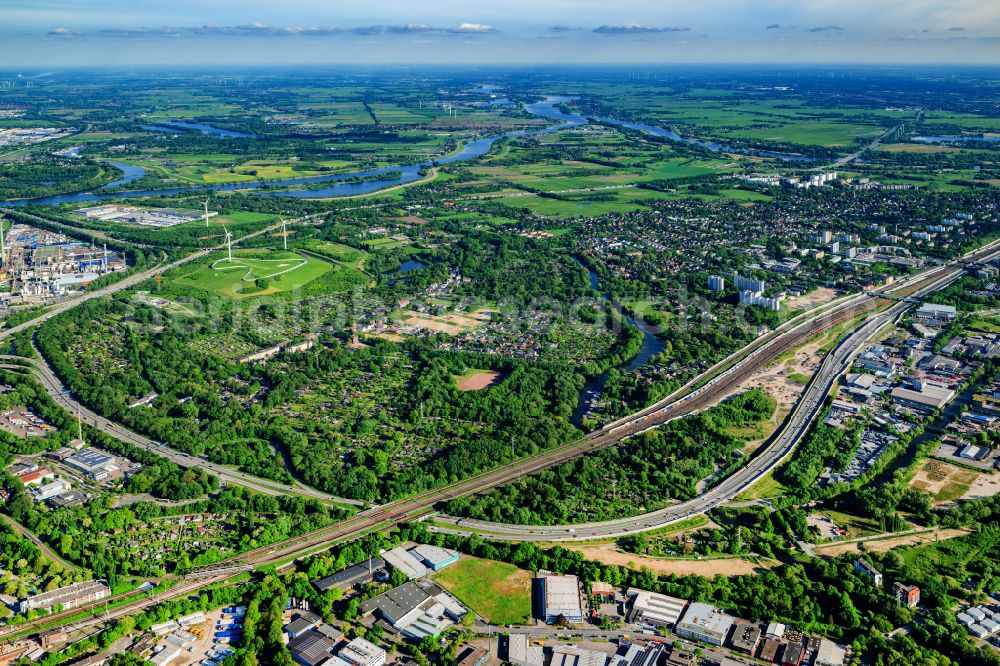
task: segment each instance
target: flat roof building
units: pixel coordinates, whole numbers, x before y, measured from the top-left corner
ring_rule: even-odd
[[[114,463],[114,458],[92,447],[81,450],[64,460],[64,463],[73,468],[88,474],[99,468]]]
[[[581,603],[579,582],[577,577],[572,575],[547,574],[540,577],[543,590],[544,608],[543,612],[546,623],[552,624],[557,622],[561,616],[570,622],[583,622],[583,612]]]
[[[666,650],[666,645],[659,643],[654,643],[646,647],[633,643],[628,645],[624,654],[617,654],[610,658],[609,666],[657,666]]]
[[[939,409],[947,405],[956,396],[953,390],[924,383],[919,390],[900,387],[894,388],[891,393],[893,399],[904,404],[919,408],[934,409]]]
[[[331,651],[335,644],[333,640],[314,630],[309,630],[289,642],[288,648],[294,660],[304,666],[318,666],[326,661],[331,655]]]
[[[732,648],[745,654],[753,655],[756,651],[759,642],[761,637],[761,632],[758,625],[740,621],[735,623],[730,642]]]
[[[426,544],[419,544],[408,551],[433,571],[438,571],[449,565],[458,561],[461,555],[458,552]]]
[[[615,596],[615,588],[610,584],[605,582],[595,581],[591,583],[591,595],[597,597],[608,599],[613,599]]]
[[[943,320],[944,321],[950,321],[955,319],[957,315],[957,309],[953,306],[939,304],[925,303],[916,310],[915,316],[919,318]]]
[[[348,590],[359,584],[371,581],[379,571],[384,571],[385,561],[379,557],[374,557],[326,577],[313,581],[313,585],[321,592],[325,592],[331,589],[336,588],[343,590]]]
[[[681,616],[687,604],[685,600],[637,589],[632,588],[628,590],[628,596],[632,599],[631,606],[628,616],[628,621],[634,623],[647,623],[667,627],[674,627]]]
[[[507,661],[516,666],[544,666],[544,658],[543,647],[536,645],[532,645],[528,635],[524,634],[510,634],[508,638],[508,654]]]
[[[768,662],[775,662],[780,645],[780,641],[770,638],[766,638],[761,647],[759,654],[759,659]]]
[[[387,654],[385,650],[361,637],[352,640],[345,647],[338,651],[337,656],[342,659],[355,666],[383,666],[386,661]]]
[[[20,602],[19,607],[19,612],[24,613],[36,609],[48,609],[60,604],[65,610],[77,607],[92,601],[100,600],[110,595],[110,590],[104,580],[93,580],[76,583],[32,596]]]
[[[431,596],[415,582],[411,581],[400,586],[387,591],[361,604],[360,609],[362,616],[378,611],[385,620],[394,625],[398,623],[411,613]]]
[[[821,639],[820,643],[814,663],[814,666],[843,666],[846,660],[846,648],[826,639]]]
[[[400,546],[389,551],[382,553],[384,560],[392,567],[400,570],[411,580],[422,577],[427,574],[428,570],[423,563],[408,551]]]
[[[607,656],[603,653],[595,651],[583,649],[572,645],[555,645],[552,650],[552,654],[550,666],[606,666],[607,662]]]
[[[919,587],[912,585],[906,585],[896,581],[893,585],[893,595],[896,600],[910,608],[914,608],[919,604],[920,598],[920,591]]]
[[[804,648],[801,642],[794,642],[786,645],[781,662],[782,666],[800,666],[803,660],[805,652]]]
[[[675,632],[683,637],[719,646],[723,645],[733,624],[733,619],[711,605],[699,602],[692,602],[688,607],[682,618],[676,625]]]

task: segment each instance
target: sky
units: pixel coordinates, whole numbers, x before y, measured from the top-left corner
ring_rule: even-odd
[[[1000,0],[639,0],[167,0],[0,0],[0,67],[42,68],[99,65],[130,66],[155,65],[448,64],[807,63],[1000,64]]]

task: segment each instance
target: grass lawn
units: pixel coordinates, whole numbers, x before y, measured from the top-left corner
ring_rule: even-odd
[[[531,573],[510,564],[463,555],[460,561],[434,575],[432,579],[453,594],[476,613],[496,625],[522,624],[528,622],[531,616]]]
[[[781,496],[787,489],[778,481],[774,479],[772,473],[769,472],[752,486],[735,497],[733,501],[741,502],[753,501],[759,499],[769,499]]]
[[[178,275],[173,280],[176,284],[192,286],[236,298],[274,294],[298,288],[318,278],[333,268],[332,264],[325,261],[291,252],[274,252],[249,256],[242,252],[235,252],[231,264],[225,254],[221,253],[207,264],[203,264]],[[261,289],[256,280],[266,281],[266,286]]]

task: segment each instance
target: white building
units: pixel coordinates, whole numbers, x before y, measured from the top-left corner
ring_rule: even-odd
[[[544,656],[543,647],[536,645],[532,645],[527,634],[510,634],[508,640],[508,661],[515,666],[543,666],[544,662]]]
[[[385,650],[378,646],[362,638],[355,638],[337,653],[337,656],[354,666],[383,666],[386,661],[387,654]]]
[[[684,600],[633,588],[628,590],[628,596],[633,600],[628,617],[630,623],[647,623],[667,627],[673,627],[681,617],[687,604]]]
[[[699,602],[692,602],[688,607],[682,618],[676,625],[675,632],[680,636],[718,646],[722,646],[733,624],[732,618],[713,606]]]
[[[947,305],[925,303],[917,309],[915,316],[919,318],[940,320],[941,321],[951,321],[955,319],[957,315],[957,311],[955,307]]]
[[[570,622],[582,622],[583,618],[579,582],[577,576],[569,575],[548,574],[541,576],[544,595],[544,618],[547,623],[554,624],[561,616]]]

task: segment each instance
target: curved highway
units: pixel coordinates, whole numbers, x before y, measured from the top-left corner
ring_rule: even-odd
[[[6,364],[15,363],[29,367],[55,402],[71,413],[80,413],[82,421],[121,441],[157,453],[184,468],[198,467],[218,476],[221,480],[244,486],[269,495],[299,495],[319,500],[361,506],[361,502],[331,495],[297,483],[293,487],[254,476],[171,448],[127,429],[108,419],[93,412],[75,400],[62,384],[42,354],[38,352],[39,359],[26,359],[18,356],[0,355],[0,360]],[[0,340],[36,326],[64,312],[92,299],[111,295],[134,286],[144,281],[224,248],[220,246],[197,251],[180,259],[132,274],[108,286],[81,294],[61,302],[37,317],[14,327],[0,330]],[[233,241],[234,246],[247,239],[279,229],[280,223],[263,228]],[[313,215],[286,221],[287,224],[305,221],[317,216]]]
[[[722,505],[749,488],[788,457],[823,407],[824,401],[839,377],[848,371],[857,355],[873,335],[888,324],[896,322],[913,304],[907,300],[901,300],[859,325],[826,356],[790,414],[766,447],[752,459],[750,463],[699,496],[684,502],[638,516],[599,522],[552,526],[506,524],[445,516],[435,516],[436,525],[432,530],[461,534],[475,534],[511,541],[579,541],[623,536],[662,528]],[[938,269],[930,272],[907,297],[917,300],[957,280],[965,272],[959,267],[942,271]],[[972,255],[981,256],[998,253],[994,243]],[[913,281],[903,281],[893,290],[905,290],[913,287]],[[719,400],[725,395],[717,393]]]

